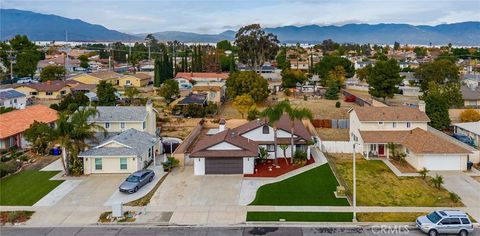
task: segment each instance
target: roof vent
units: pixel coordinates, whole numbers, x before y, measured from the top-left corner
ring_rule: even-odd
[[[231,133],[231,137],[235,137],[236,136],[236,132],[232,131]]]

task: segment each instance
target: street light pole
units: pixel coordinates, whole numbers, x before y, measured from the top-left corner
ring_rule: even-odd
[[[356,143],[354,143],[353,146],[353,217],[352,222],[357,222],[356,213],[356,159],[355,155],[356,153],[355,149]]]

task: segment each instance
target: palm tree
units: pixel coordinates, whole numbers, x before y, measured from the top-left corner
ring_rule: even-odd
[[[281,117],[283,113],[283,110],[281,106],[278,106],[281,104],[277,104],[276,106],[270,107],[267,108],[260,113],[260,117],[266,118],[269,125],[273,127],[274,135],[274,164],[278,166],[277,153],[277,127],[276,123]]]
[[[444,183],[443,176],[437,174],[431,181],[432,181],[436,188],[440,189],[441,185]]]
[[[278,146],[282,149],[285,160],[288,166],[288,161],[286,155],[286,150],[288,149],[288,145],[284,144],[282,144]]]
[[[309,120],[313,119],[313,116],[310,110],[306,108],[300,108],[292,107],[289,102],[290,101],[286,100],[278,104],[280,105],[285,112],[286,112],[290,119],[290,123],[291,143],[291,156],[293,159],[294,153],[294,148],[295,146],[294,141],[295,121],[298,120],[309,119]]]
[[[419,171],[417,172],[423,177],[421,178],[425,180],[426,177],[429,172],[430,171],[426,168],[424,167]]]

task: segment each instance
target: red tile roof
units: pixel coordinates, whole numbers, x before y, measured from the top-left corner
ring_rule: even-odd
[[[32,106],[29,106],[24,109],[8,112],[0,115],[0,140],[22,132],[29,128],[31,124],[35,121],[49,123],[56,121],[58,119],[58,115],[57,111],[43,105],[36,105]]]
[[[175,78],[183,78],[187,79],[191,81],[193,78],[198,79],[219,79],[226,80],[229,76],[229,74],[227,73],[217,73],[199,72],[195,72],[191,73],[187,72],[181,72],[177,73]]]

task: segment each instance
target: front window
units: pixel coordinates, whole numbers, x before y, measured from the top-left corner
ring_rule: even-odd
[[[105,123],[105,127],[107,130],[110,126],[110,123],[108,122]]]
[[[53,95],[53,92],[46,92],[46,95],[49,96]]]
[[[262,133],[265,134],[269,134],[269,126],[268,125],[264,125],[262,129]]]
[[[143,125],[143,129],[146,129],[146,122],[144,120]]]
[[[305,152],[307,151],[307,145],[296,145],[295,149],[296,147],[296,151],[297,150]]]
[[[127,158],[120,158],[120,169],[122,170],[126,170],[127,168]]]
[[[125,127],[125,122],[121,122],[120,125],[123,130]]]
[[[407,124],[407,128],[410,128],[411,126],[411,122],[407,122],[406,126]]]
[[[100,158],[95,158],[95,169],[98,170],[102,170],[102,159]]]
[[[396,128],[396,122],[393,122],[392,124],[393,128]]]
[[[30,95],[38,95],[38,93],[36,92],[30,92]]]
[[[429,214],[428,213],[427,218],[433,223],[437,223],[441,218],[441,217],[438,213],[434,212],[433,212]]]
[[[275,150],[275,145],[271,144],[268,144],[267,147],[267,151],[272,152]]]

